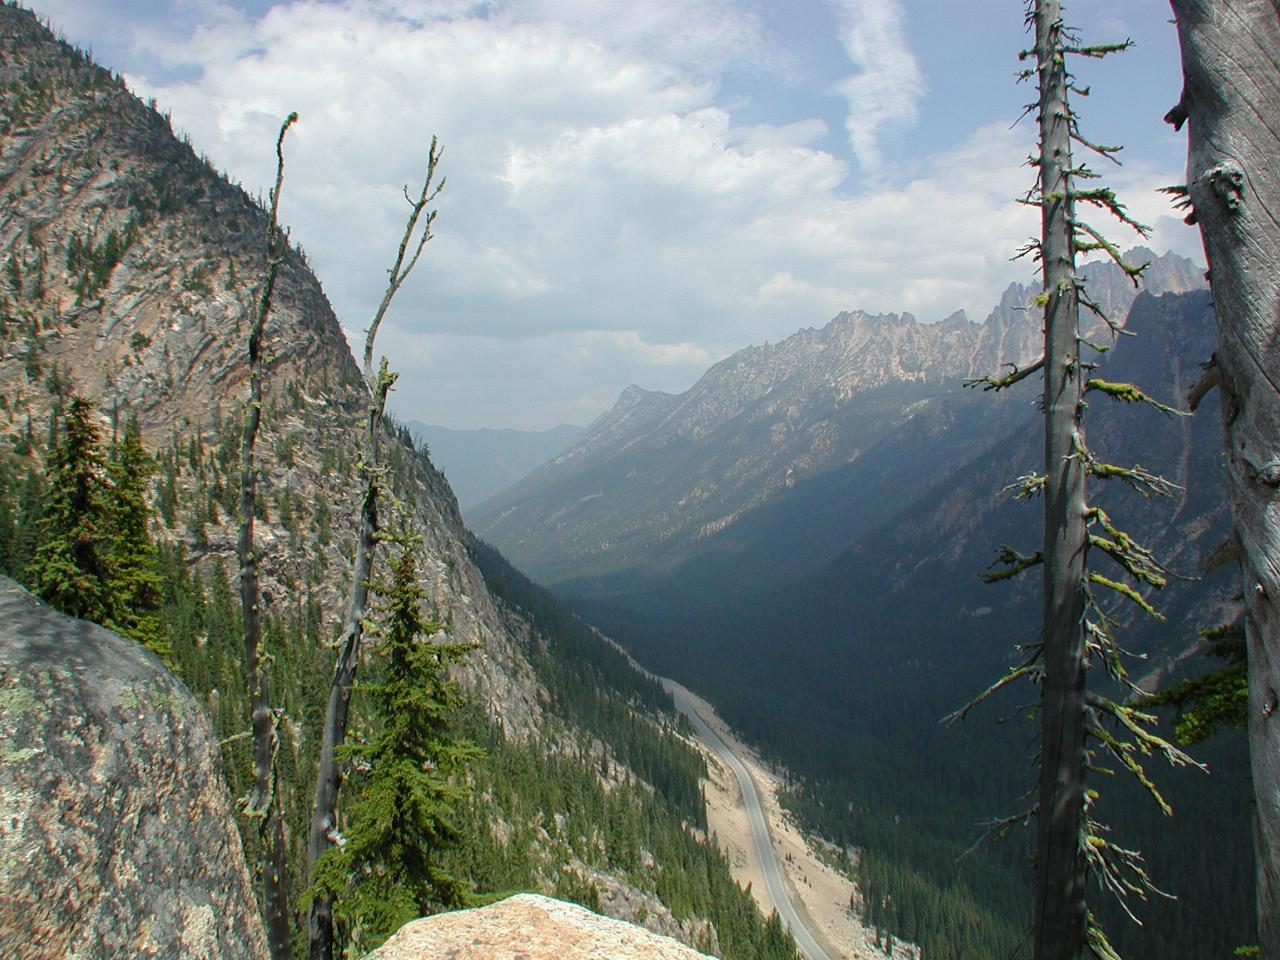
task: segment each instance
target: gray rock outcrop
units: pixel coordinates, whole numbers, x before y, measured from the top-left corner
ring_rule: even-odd
[[[22,959],[156,957],[258,960],[266,956],[265,939],[220,770],[219,752],[206,718],[184,686],[148,651],[104,628],[51,610],[9,579],[0,577],[0,956]]]
[[[423,960],[444,956],[457,960],[707,960],[706,956],[676,941],[627,923],[604,917],[576,905],[533,894],[521,894],[482,908],[439,914],[410,922],[364,960]]]

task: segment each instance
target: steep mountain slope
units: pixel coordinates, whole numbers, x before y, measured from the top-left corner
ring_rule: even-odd
[[[510,487],[536,468],[566,450],[582,432],[581,426],[562,425],[539,432],[510,429],[454,429],[426,424],[416,420],[408,420],[405,425],[418,442],[428,446],[432,460],[446,476],[457,497],[460,509],[464,512]]]
[[[55,38],[27,10],[0,4],[0,434],[0,520],[31,509],[38,476],[65,403],[74,392],[94,399],[106,437],[124,416],[135,416],[159,468],[149,491],[161,520],[153,533],[165,546],[167,611],[178,669],[215,720],[232,788],[242,793],[248,766],[237,619],[226,572],[234,568],[241,407],[247,394],[246,333],[263,261],[264,210],[174,138],[165,119],[135,99],[119,80]],[[454,869],[489,894],[505,886],[552,890],[730,956],[793,956],[776,937],[766,950],[764,921],[730,880],[724,857],[690,830],[700,824],[699,757],[680,736],[669,698],[618,651],[470,544],[448,484],[408,436],[386,425],[386,486],[405,504],[424,543],[419,575],[451,638],[477,646],[462,673],[473,707],[458,723],[489,752],[471,771],[476,794],[459,816],[468,840],[454,854]],[[334,653],[328,646],[347,586],[359,484],[355,468],[365,402],[359,376],[333,312],[300,250],[290,250],[280,272],[264,350],[269,359],[259,451],[261,476],[258,533],[273,689],[282,709],[280,775],[292,851],[292,886],[302,890],[301,859],[318,727]],[[256,833],[242,817],[240,825],[252,853]]]
[[[738,524],[751,509],[785,495],[803,481],[856,461],[918,416],[947,416],[964,379],[994,372],[1002,362],[1024,363],[1038,352],[1039,320],[1026,308],[1034,291],[1014,284],[984,323],[976,324],[958,314],[938,324],[921,324],[909,316],[843,313],[820,330],[804,329],[779,344],[746,348],[712,367],[690,390],[676,397],[629,387],[612,410],[591,424],[573,447],[511,489],[471,511],[473,527],[545,583],[674,564],[701,550],[703,541]],[[1154,293],[1188,290],[1204,283],[1188,260],[1136,250],[1135,258],[1153,260],[1145,286]],[[1092,297],[1121,318],[1137,293],[1116,267],[1099,262],[1084,271]],[[997,419],[978,432],[998,434],[1004,426],[998,405],[988,408]]]

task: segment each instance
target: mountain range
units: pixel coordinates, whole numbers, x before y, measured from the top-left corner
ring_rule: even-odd
[[[745,348],[717,364],[680,396],[627,387],[612,409],[593,422],[570,448],[503,493],[469,511],[472,529],[500,546],[520,567],[547,584],[626,570],[677,569],[691,557],[721,548],[735,553],[734,532],[760,507],[794,495],[811,480],[838,469],[848,469],[904,431],[953,435],[928,425],[939,418],[973,432],[966,444],[997,437],[1022,415],[1003,396],[980,403],[962,389],[964,380],[997,372],[1002,363],[1023,364],[1038,354],[1039,315],[1029,308],[1036,290],[1014,283],[982,324],[969,321],[961,312],[938,324],[923,324],[908,315],[841,314],[819,329],[803,329],[777,344]],[[1136,249],[1128,256],[1149,264],[1144,287],[1151,293],[1180,292],[1204,285],[1199,269],[1183,258]],[[1117,267],[1099,262],[1083,269],[1090,296],[1106,311],[1122,320],[1138,292]],[[815,559],[828,558],[847,533],[827,537],[825,531],[812,531],[830,544],[809,543],[807,554]],[[899,506],[928,472],[915,472],[886,491]],[[840,490],[809,486],[816,498],[841,502]]]
[[[1012,500],[1009,484],[1036,469],[1043,455],[1035,376],[997,394],[963,387],[963,381],[1033,360],[1039,322],[1028,287],[1014,286],[982,325],[957,317],[932,327],[904,318],[842,314],[821,330],[803,330],[779,344],[743,350],[714,367],[687,393],[674,397],[630,389],[569,450],[472,514],[474,526],[652,668],[708,695],[728,721],[799,776],[792,807],[825,837],[861,849],[869,878],[885,865],[880,888],[893,891],[898,932],[942,953],[954,949],[921,930],[920,917],[942,908],[901,877],[925,877],[960,904],[981,903],[1007,918],[1018,918],[1025,865],[1019,846],[966,858],[967,871],[954,866],[975,823],[1005,810],[1025,788],[1028,730],[1023,724],[937,723],[1005,671],[1019,644],[1034,640],[1040,611],[1037,577],[986,587],[978,579],[1003,544],[1029,553],[1040,540],[1041,510]],[[1235,588],[1223,571],[1203,576],[1202,562],[1229,530],[1221,472],[1219,415],[1212,394],[1194,417],[1093,399],[1088,415],[1089,445],[1107,462],[1139,463],[1173,481],[1173,497],[1143,497],[1124,489],[1098,489],[1094,499],[1168,563],[1176,576],[1154,601],[1166,619],[1152,620],[1117,607],[1128,647],[1142,656],[1131,668],[1147,687],[1198,662],[1199,630],[1231,618]],[[1122,787],[1120,803],[1160,875],[1181,879],[1179,916],[1157,904],[1145,935],[1119,924],[1125,956],[1163,957],[1198,935],[1204,944],[1229,944],[1249,923],[1247,911],[1223,912],[1213,891],[1250,887],[1244,858],[1212,860],[1212,841],[1197,825],[1212,821],[1247,850],[1248,820],[1243,752],[1232,740],[1208,747],[1217,777],[1211,787],[1174,773],[1182,827],[1176,846]],[[1085,268],[1087,289],[1124,330],[1123,336],[1090,335],[1111,348],[1099,358],[1099,377],[1135,383],[1170,406],[1181,406],[1214,348],[1213,308],[1198,267],[1182,258],[1136,250],[1128,258],[1151,261],[1143,287],[1135,290],[1118,268],[1101,262]],[[1006,717],[1034,694],[998,699],[989,717]],[[992,933],[988,952],[1014,948]]]

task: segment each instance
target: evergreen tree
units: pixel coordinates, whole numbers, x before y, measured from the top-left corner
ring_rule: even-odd
[[[158,550],[149,535],[150,511],[144,497],[148,481],[154,470],[154,462],[145,451],[136,419],[130,418],[109,464],[109,474],[114,487],[113,515],[114,519],[108,575],[118,606],[111,626],[123,635],[135,640],[162,657],[168,658],[172,653],[170,641],[159,617],[162,595]]]
[[[1226,666],[1201,676],[1182,681],[1156,693],[1145,701],[1150,705],[1172,706],[1178,708],[1173,732],[1182,744],[1198,744],[1223,728],[1245,730],[1247,725],[1248,687],[1246,646],[1244,625],[1237,619],[1200,632],[1207,642],[1206,654],[1226,662]]]
[[[105,625],[116,620],[120,606],[109,575],[113,522],[107,473],[93,416],[93,402],[74,395],[64,416],[62,434],[54,448],[48,466],[48,485],[42,520],[42,541],[35,550],[29,567],[28,580],[34,592],[55,607],[73,616]]]
[[[450,733],[450,720],[463,700],[447,669],[472,646],[424,639],[442,628],[423,614],[424,591],[417,580],[417,537],[405,535],[401,552],[392,565],[392,582],[374,587],[384,596],[385,623],[373,652],[383,666],[379,681],[361,685],[377,712],[376,728],[366,740],[345,745],[340,754],[357,774],[351,787],[355,797],[348,810],[349,834],[345,842],[330,848],[317,864],[317,893],[334,898],[336,912],[361,953],[376,946],[406,922],[438,908],[462,906],[470,898],[465,884],[441,865],[439,851],[459,836],[453,819],[466,794],[455,777],[480,751]]]

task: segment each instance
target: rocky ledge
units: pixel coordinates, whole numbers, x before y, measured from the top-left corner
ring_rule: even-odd
[[[576,905],[537,895],[520,894],[486,907],[435,915],[407,923],[381,947],[367,956],[364,960],[426,960],[431,957],[455,960],[647,960],[708,960],[707,956],[671,939],[618,920],[603,917]]]

